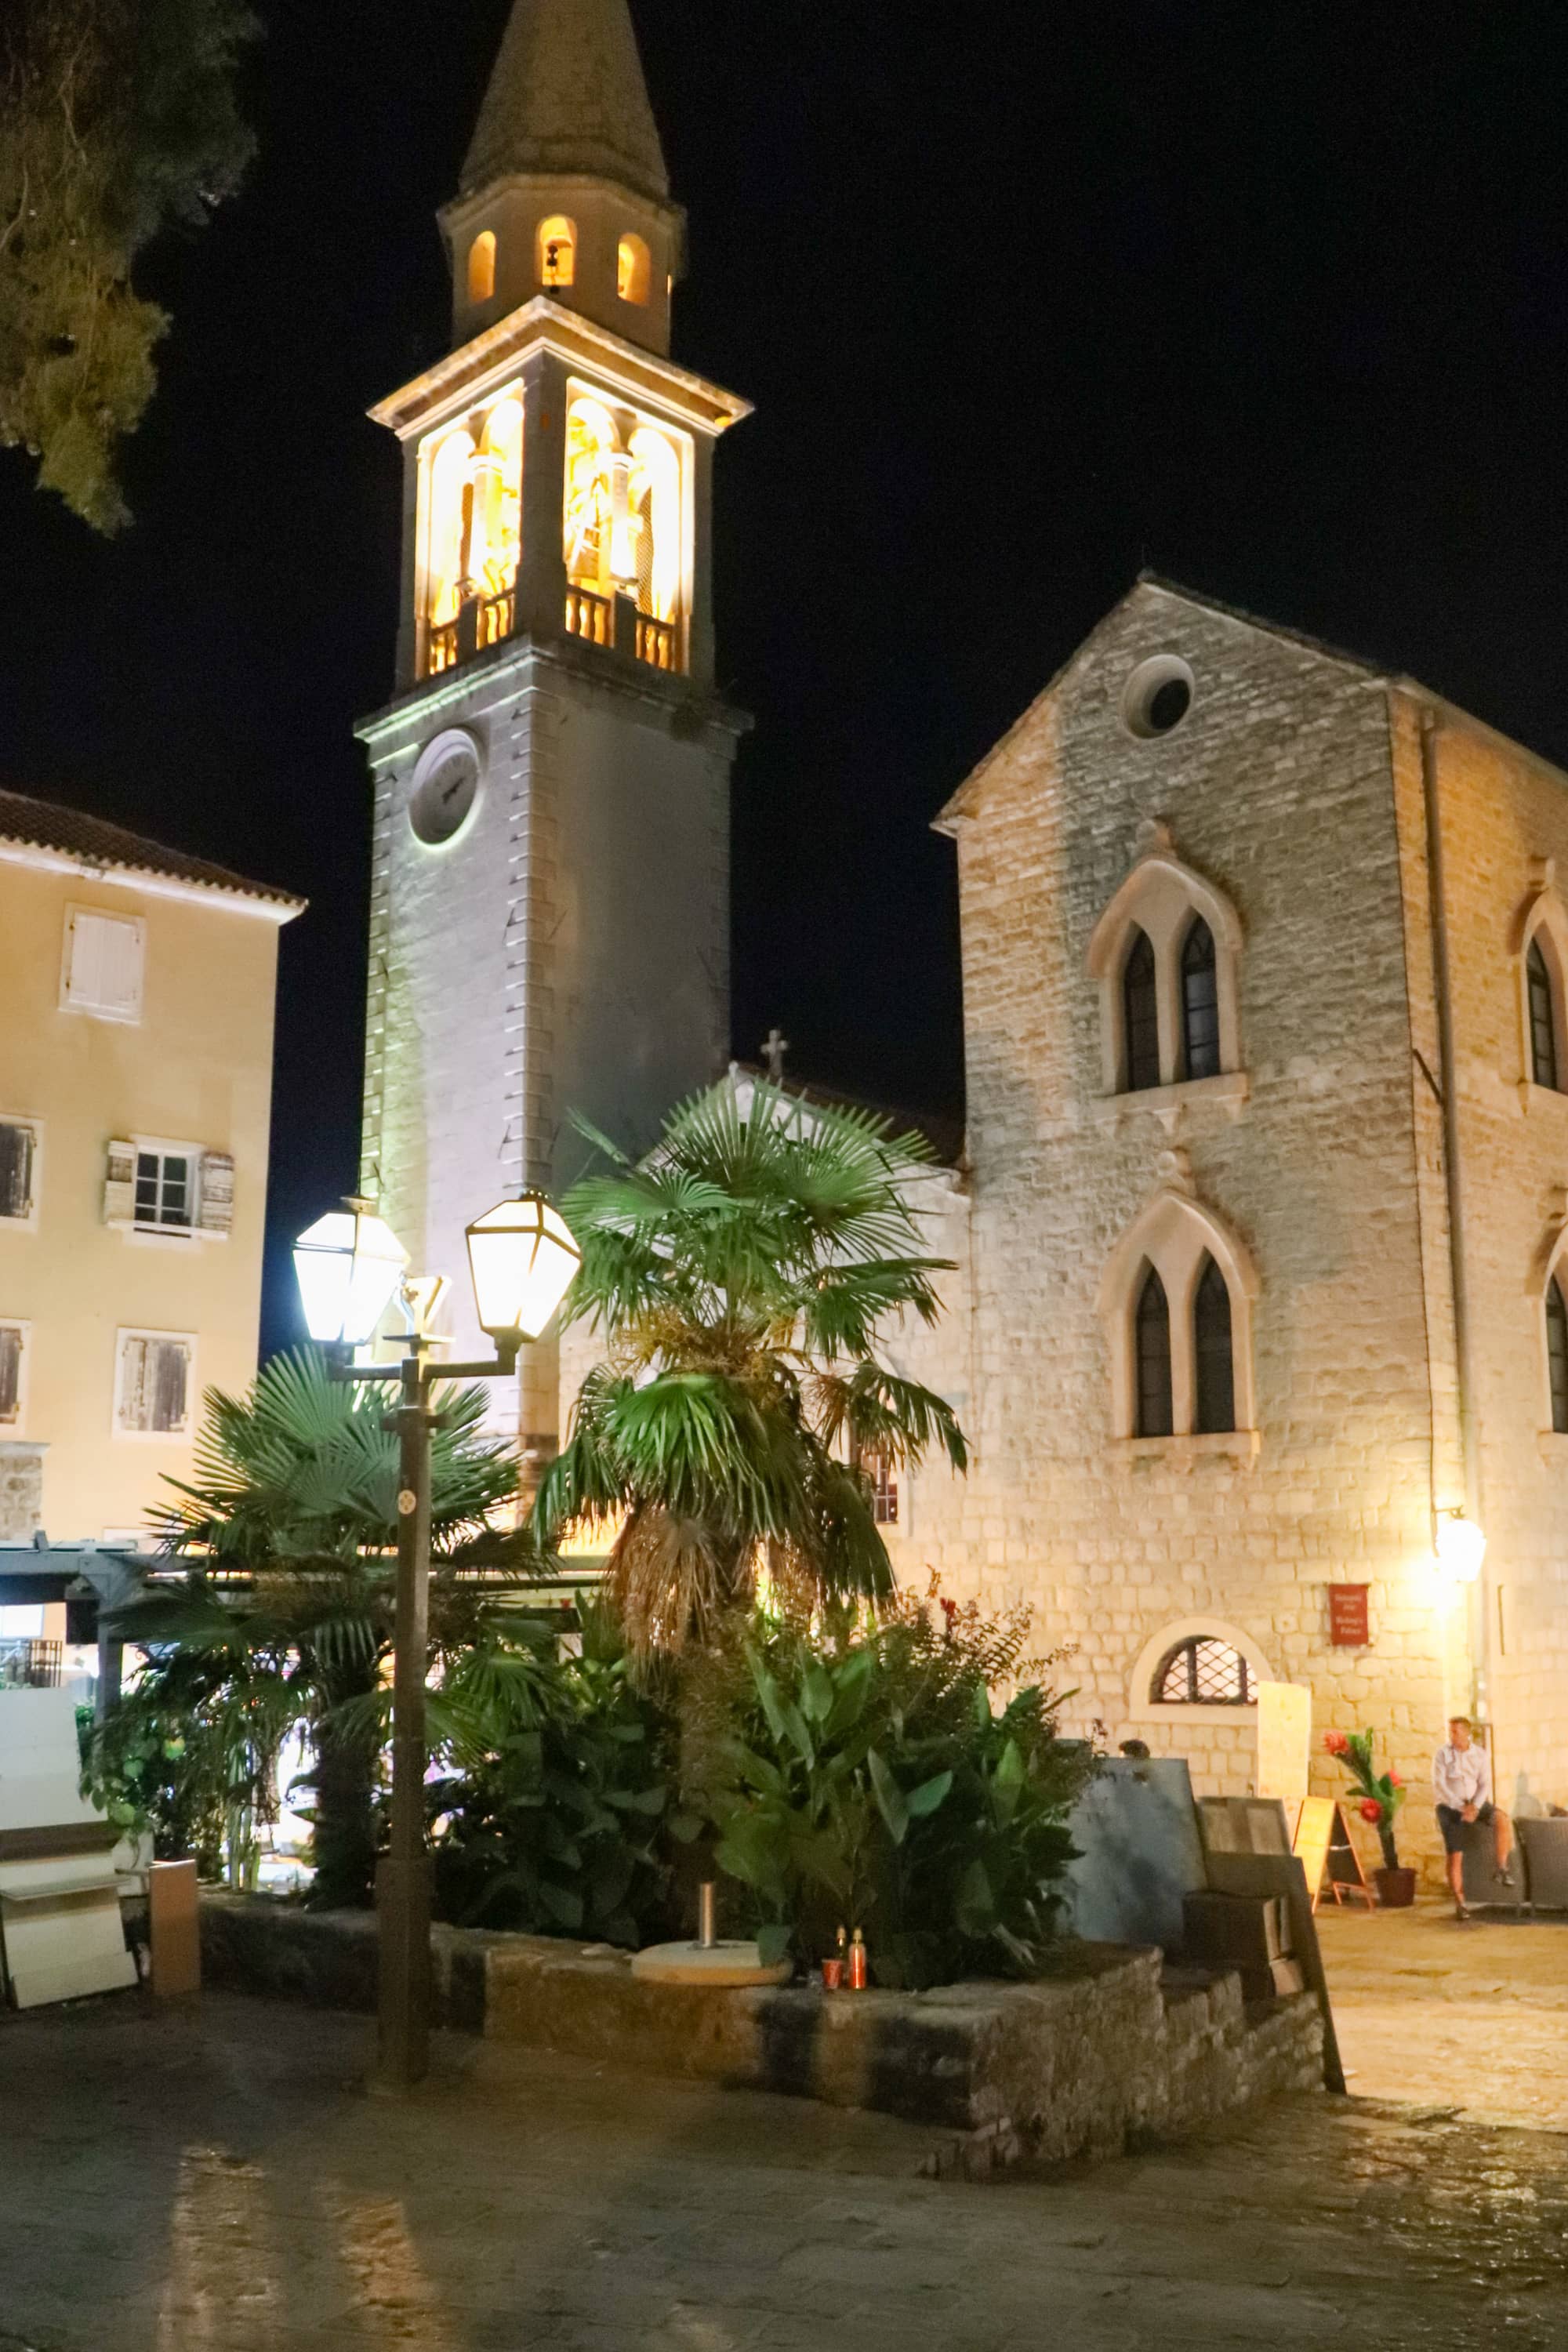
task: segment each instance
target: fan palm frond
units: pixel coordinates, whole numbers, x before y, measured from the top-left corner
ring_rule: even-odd
[[[879,1328],[907,1313],[928,1324],[941,1313],[935,1279],[952,1265],[924,1249],[920,1193],[934,1166],[930,1144],[865,1110],[805,1105],[777,1087],[754,1084],[746,1105],[728,1083],[678,1106],[649,1159],[637,1168],[612,1148],[609,1170],[582,1178],[563,1204],[583,1252],[565,1312],[601,1334],[607,1358],[583,1382],[563,1449],[547,1470],[536,1498],[534,1526],[548,1545],[574,1520],[618,1510],[625,1516],[610,1559],[610,1581],[638,1650],[676,1649],[710,1633],[724,1611],[743,1604],[764,1549],[774,1577],[826,1598],[877,1601],[890,1592],[893,1578],[864,1475],[853,1465],[870,1448],[912,1464],[935,1446],[960,1470],[967,1459],[963,1433],[946,1400],[890,1372],[877,1358]]]

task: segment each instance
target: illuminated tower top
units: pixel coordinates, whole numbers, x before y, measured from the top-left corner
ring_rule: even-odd
[[[454,342],[461,343],[540,291],[638,344],[662,353],[668,350],[670,292],[681,261],[685,215],[671,202],[662,150],[645,84],[626,0],[515,0],[461,174],[459,194],[440,215],[454,268]]]

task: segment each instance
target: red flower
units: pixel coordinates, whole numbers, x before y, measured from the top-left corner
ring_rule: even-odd
[[[1397,1789],[1404,1786],[1403,1779],[1397,1772],[1391,1769],[1387,1776],[1392,1787]]]
[[[1324,1734],[1324,1748],[1329,1754],[1338,1757],[1345,1755],[1348,1751],[1349,1743],[1347,1734],[1339,1730],[1330,1730]]]
[[[1359,1808],[1362,1818],[1370,1823],[1375,1824],[1381,1821],[1383,1810],[1382,1805],[1375,1800],[1368,1799],[1363,1801]]]

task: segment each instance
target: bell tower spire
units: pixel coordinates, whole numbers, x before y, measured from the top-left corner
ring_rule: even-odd
[[[458,194],[440,215],[454,268],[454,338],[458,343],[538,290],[655,352],[668,351],[670,292],[681,261],[685,215],[673,202],[626,0],[514,0],[461,173]]]
[[[729,1056],[729,777],[742,717],[716,696],[710,584],[713,448],[750,405],[670,360],[669,291],[680,257],[684,216],[672,200],[626,0],[514,0],[455,197],[439,216],[453,264],[455,346],[371,412],[402,444],[405,480],[403,584],[394,699],[361,726],[376,790],[363,1155],[365,1181],[423,1272],[446,1275],[459,1348],[479,1344],[467,1322],[464,1227],[506,1185],[561,1189],[584,1162],[574,1111],[635,1150],[651,1143],[669,1106],[721,1074]],[[520,1431],[537,1453],[554,1443],[547,1349],[525,1351]]]

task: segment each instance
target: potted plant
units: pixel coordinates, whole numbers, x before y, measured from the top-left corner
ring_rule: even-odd
[[[1400,1775],[1395,1771],[1377,1772],[1373,1759],[1374,1735],[1370,1731],[1329,1731],[1325,1736],[1325,1750],[1343,1765],[1358,1794],[1358,1810],[1363,1819],[1377,1830],[1384,1864],[1372,1874],[1380,1905],[1385,1907],[1407,1907],[1415,1902],[1416,1872],[1399,1864],[1394,1829],[1394,1818],[1406,1795]]]

